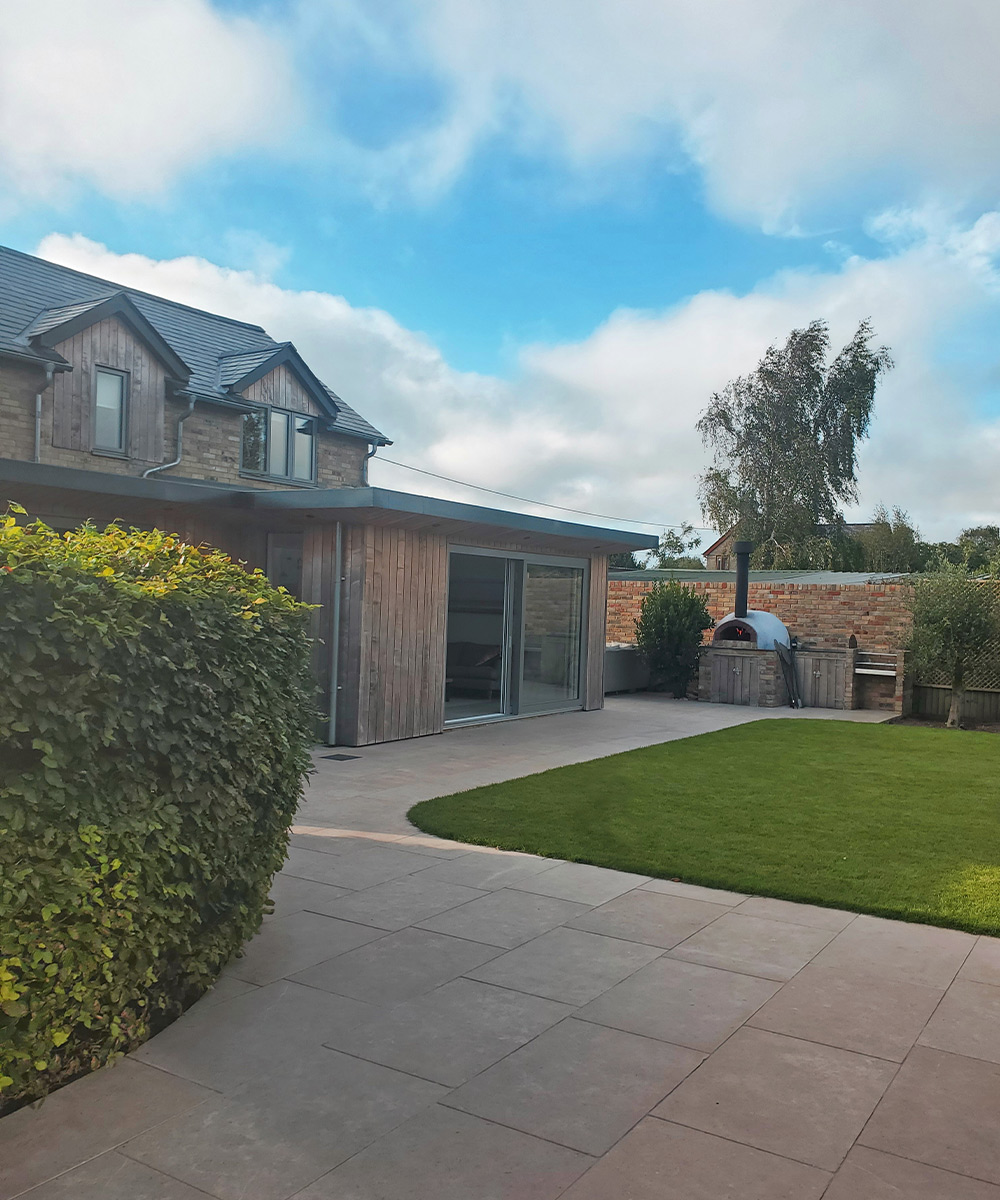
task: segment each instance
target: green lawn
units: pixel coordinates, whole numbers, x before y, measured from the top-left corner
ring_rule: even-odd
[[[817,720],[768,720],[599,759],[420,803],[408,815],[421,830],[444,837],[757,894],[767,895],[1000,935],[1000,737],[993,734]]]

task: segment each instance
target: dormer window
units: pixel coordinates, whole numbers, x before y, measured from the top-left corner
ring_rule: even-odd
[[[122,372],[97,367],[95,374],[95,396],[93,434],[93,449],[111,453],[124,454],[126,449],[127,376]]]
[[[276,408],[262,407],[244,415],[242,445],[242,470],[247,473],[310,483],[315,480],[315,418]]]

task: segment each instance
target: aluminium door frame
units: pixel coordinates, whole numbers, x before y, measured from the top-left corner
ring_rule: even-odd
[[[591,558],[482,547],[448,542],[448,585],[445,598],[446,614],[450,600],[451,568],[451,554],[458,553],[505,559],[508,565],[505,580],[505,615],[503,676],[501,690],[504,711],[496,714],[448,719],[444,717],[444,694],[442,690],[442,725],[444,729],[474,724],[512,720],[584,710],[586,702],[584,692],[589,660]],[[519,705],[524,665],[524,602],[528,563],[570,567],[583,570],[580,634],[580,657],[578,675],[578,698],[563,705],[547,707],[533,707],[523,712]],[[520,563],[520,592],[515,605],[511,583],[511,565]],[[505,711],[512,692],[517,711]],[[517,677],[514,681],[512,670],[516,642]],[[514,615],[520,616],[519,627],[513,631]],[[447,647],[447,621],[444,635]]]

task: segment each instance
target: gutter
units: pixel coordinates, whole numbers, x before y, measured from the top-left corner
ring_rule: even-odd
[[[337,743],[337,728],[339,680],[339,652],[341,609],[341,594],[343,579],[342,523],[338,520],[335,526],[334,585],[332,603],[332,625],[330,655],[330,695],[327,734],[327,744],[334,747]]]
[[[369,487],[368,468],[369,461],[376,455],[379,448],[378,443],[370,443],[370,448],[363,459],[362,468],[362,481],[361,486],[365,487]]]
[[[183,431],[183,424],[193,412],[197,398],[193,393],[190,397],[187,410],[178,417],[176,432],[176,446],[177,456],[173,461],[152,467],[143,472],[142,478],[148,478],[157,473],[173,468],[181,463],[183,455],[182,443]]]

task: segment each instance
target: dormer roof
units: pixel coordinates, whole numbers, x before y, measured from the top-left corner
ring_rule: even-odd
[[[66,361],[51,347],[108,314],[126,321],[166,364],[178,391],[218,404],[246,406],[238,392],[283,361],[298,376],[328,420],[328,429],[378,445],[390,444],[387,437],[361,417],[316,377],[291,343],[274,341],[260,326],[217,315],[135,289],[125,287],[4,247],[0,247],[0,355],[66,368]]]

